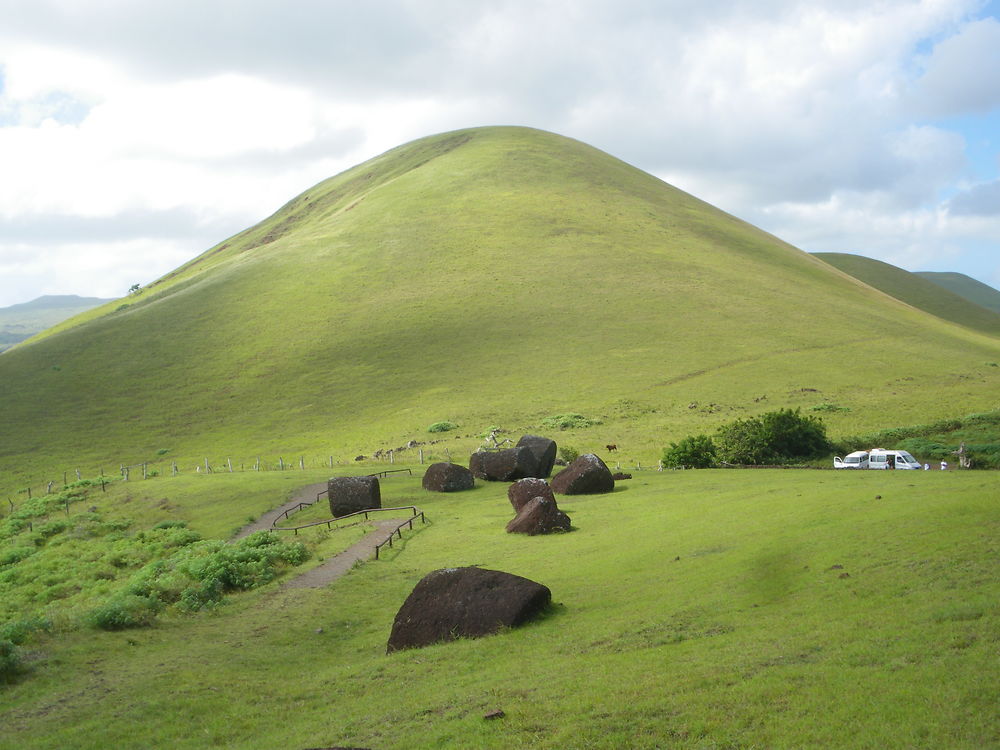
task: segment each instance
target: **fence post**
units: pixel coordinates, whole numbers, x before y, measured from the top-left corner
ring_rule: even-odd
[[[227,462],[228,468],[230,473],[233,473],[233,469],[232,465],[231,458],[227,457]]]
[[[305,469],[304,462],[304,457],[302,456],[300,456],[300,470],[304,470]]]
[[[27,493],[29,501],[32,497],[30,485],[27,489]]]
[[[284,469],[283,459],[280,455],[279,458],[279,470],[283,471]]]
[[[172,476],[176,476],[178,473],[178,469],[176,461],[175,461],[173,462],[172,463]]]
[[[419,462],[422,466],[424,463],[424,459],[423,450],[421,447],[419,450],[418,448],[419,456]]]
[[[77,481],[81,481],[82,478],[81,473],[79,469],[74,470],[76,471]]]
[[[143,475],[143,480],[146,480],[148,477],[147,464],[145,461],[142,465]]]
[[[329,457],[329,465],[332,470],[333,467],[333,457],[331,454]]]
[[[389,460],[390,464],[394,464],[394,451],[390,449],[388,453],[389,453]]]
[[[129,467],[123,467],[123,474],[125,482],[129,481],[129,473],[130,471]]]
[[[53,481],[49,481],[47,485],[47,494],[51,494],[52,488],[52,487],[54,483]]]

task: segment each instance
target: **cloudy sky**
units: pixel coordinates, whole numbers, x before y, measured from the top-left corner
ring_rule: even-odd
[[[410,139],[457,128],[493,124],[527,125],[562,133],[592,144],[767,230],[807,251],[852,251],[912,270],[957,270],[1000,288],[1000,0],[297,0],[0,0],[0,307],[52,293],[121,297],[133,283],[145,284],[266,215],[312,184]]]

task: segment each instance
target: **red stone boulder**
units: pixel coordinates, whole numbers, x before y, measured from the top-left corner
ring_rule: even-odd
[[[442,568],[427,574],[414,588],[395,617],[387,645],[387,653],[403,649],[424,647],[439,642],[479,637],[524,624],[542,612],[551,602],[551,592],[546,586],[522,577],[503,572],[475,567]]]
[[[555,500],[550,486],[544,479],[534,478],[524,478],[516,481],[508,487],[508,497],[515,512],[519,512],[522,507],[535,497],[543,497]]]
[[[353,477],[341,477],[331,478],[328,482],[328,494],[330,510],[334,517],[341,517],[357,511],[375,508],[381,508],[380,487],[378,478],[370,476],[357,476]]]
[[[477,478],[489,481],[511,481],[521,478],[533,476],[538,464],[534,455],[528,447],[522,446],[498,451],[478,451],[470,456],[469,468],[473,475]]]
[[[545,497],[534,497],[521,507],[516,516],[507,524],[506,529],[508,533],[521,533],[529,535],[535,535],[569,531],[571,526],[570,519],[563,511],[559,510],[554,499]]]
[[[457,464],[446,462],[441,462],[430,465],[422,478],[422,485],[425,490],[439,492],[454,492],[472,489],[474,485],[474,477],[471,471],[467,468]]]
[[[553,440],[544,437],[529,435],[523,435],[517,443],[517,447],[527,447],[532,453],[536,462],[536,466],[534,470],[529,476],[540,478],[546,478],[551,474],[557,453],[557,445]]]
[[[580,456],[568,466],[553,477],[551,484],[552,492],[559,494],[573,495],[584,494],[600,494],[612,492],[616,486],[611,472],[603,461],[597,456],[593,454],[585,454]]]

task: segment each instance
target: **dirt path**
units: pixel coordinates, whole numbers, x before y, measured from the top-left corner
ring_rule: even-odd
[[[303,502],[311,503],[316,501],[317,494],[327,488],[327,482],[321,482],[298,488],[286,503],[265,513],[256,521],[245,526],[232,537],[233,541],[243,538],[257,531],[271,529],[274,521],[286,511]]]
[[[373,556],[376,545],[381,544],[389,538],[406,518],[371,520],[375,529],[344,551],[328,559],[320,565],[283,583],[281,589],[304,588],[318,588],[326,586],[346,573],[359,561],[364,561]],[[287,502],[265,513],[256,521],[245,526],[232,537],[233,541],[243,538],[257,531],[271,529],[275,519],[281,517],[284,512],[295,507],[300,503],[314,503],[318,494],[327,488],[327,482],[320,482],[302,487],[295,491]],[[294,521],[288,521],[288,525],[294,525]]]
[[[320,565],[284,583],[281,589],[304,588],[322,588],[348,572],[357,562],[367,560],[373,556],[376,545],[385,541],[395,533],[397,527],[408,519],[397,519],[372,521],[376,528],[349,548],[329,559]]]

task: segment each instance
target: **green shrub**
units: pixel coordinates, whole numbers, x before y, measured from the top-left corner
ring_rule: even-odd
[[[457,429],[458,425],[449,421],[439,421],[428,426],[427,431],[431,433],[438,433],[445,432]]]
[[[10,548],[0,553],[0,567],[8,565],[13,565],[30,556],[37,551],[36,547],[19,546]]]
[[[559,450],[560,458],[568,464],[569,464],[576,460],[580,455],[578,450],[569,446],[560,446]]]
[[[780,464],[817,456],[827,453],[832,446],[826,437],[825,426],[820,419],[814,416],[802,416],[799,410],[782,409],[752,418],[738,420],[721,428],[718,432],[715,442],[719,459],[724,462],[738,464]]]
[[[16,645],[11,641],[7,639],[0,639],[0,679],[7,681],[14,677],[20,671],[21,665],[21,656],[20,651]]]
[[[671,443],[671,447],[665,450],[662,457],[663,463],[666,467],[703,468],[709,468],[716,465],[717,457],[716,447],[711,438],[705,435],[687,436],[678,443]]]
[[[563,430],[575,428],[584,428],[601,424],[600,420],[588,418],[581,414],[577,413],[568,413],[550,416],[541,421],[541,426],[551,429],[556,429]]]
[[[850,408],[826,402],[810,407],[810,411],[823,412],[849,412]]]
[[[87,616],[87,620],[92,626],[105,630],[117,630],[151,625],[161,606],[160,602],[156,599],[129,594],[120,594],[99,607],[91,611]]]

